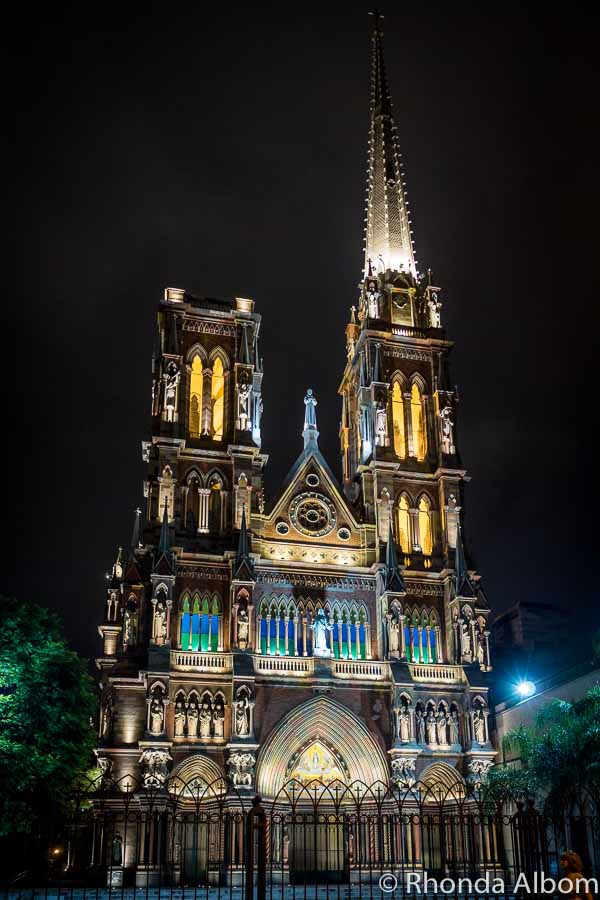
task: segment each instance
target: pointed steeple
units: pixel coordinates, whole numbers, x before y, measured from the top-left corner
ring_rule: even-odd
[[[155,560],[154,571],[166,574],[172,573],[172,564],[170,548],[170,534],[167,498],[165,498],[161,528],[158,547],[156,553]]]
[[[242,335],[240,355],[240,363],[247,365],[251,365],[251,363],[247,333],[248,327],[245,323],[242,327]]]
[[[366,217],[365,276],[372,270],[372,260],[380,270],[383,263],[388,270],[407,270],[416,276],[416,267],[411,235],[407,201],[402,180],[402,168],[384,60],[383,45],[383,35],[380,15],[375,12],[371,48],[371,94]]]
[[[256,372],[262,372],[262,366],[259,354],[258,337],[258,331],[259,330],[255,329],[254,336],[254,367]]]
[[[457,528],[455,558],[455,566],[454,581],[455,593],[457,597],[473,598],[477,598],[477,592],[469,576],[464,549],[460,519],[457,523]]]
[[[380,347],[381,347],[380,343],[375,343],[375,350],[373,368],[373,382],[381,383]]]
[[[406,590],[400,566],[398,561],[396,548],[392,525],[390,520],[386,553],[386,571],[385,590],[397,593],[406,593]]]
[[[166,351],[167,355],[178,356],[180,355],[178,334],[177,329],[177,317],[173,315],[171,318],[168,337],[167,347]]]
[[[246,522],[245,509],[243,509],[236,557],[234,568],[234,579],[244,581],[254,581],[254,574],[252,560],[250,555],[251,551],[251,544]]]
[[[132,557],[141,546],[140,537],[140,522],[141,510],[138,506],[135,511],[135,515],[130,546],[130,554]]]
[[[319,433],[317,429],[316,410],[317,400],[313,393],[312,389],[308,388],[304,399],[305,409],[304,427],[302,432],[304,440],[304,447],[305,451],[309,449],[317,449],[319,444],[317,444]]]

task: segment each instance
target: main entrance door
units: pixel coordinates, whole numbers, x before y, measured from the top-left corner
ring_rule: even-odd
[[[346,882],[348,878],[348,869],[347,838],[342,818],[338,815],[309,813],[295,815],[289,826],[289,867],[291,884],[333,884]]]

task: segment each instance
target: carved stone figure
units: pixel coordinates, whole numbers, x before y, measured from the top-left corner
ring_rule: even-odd
[[[165,378],[164,407],[166,421],[171,422],[175,421],[175,417],[177,406],[177,394],[180,377],[180,373],[175,366],[171,364]]]
[[[156,695],[151,702],[150,711],[150,731],[154,734],[159,734],[163,732],[164,728],[164,704],[162,698]]]
[[[174,714],[174,736],[179,737],[184,736],[185,732],[186,714],[183,702],[180,698],[176,702]]]
[[[246,737],[250,734],[250,706],[248,697],[246,695],[242,695],[236,702],[235,707],[235,726],[237,736]]]
[[[223,703],[220,699],[216,701],[213,713],[213,722],[214,738],[222,738],[224,735],[224,724],[225,716]]]
[[[369,281],[366,286],[366,293],[365,291],[368,318],[379,318],[379,293],[378,286],[376,281]]]
[[[125,612],[124,617],[124,646],[134,646],[136,643],[136,611],[128,608]]]
[[[471,637],[470,630],[468,622],[463,621],[461,625],[461,650],[463,657],[470,657],[472,649],[471,642]]]
[[[449,723],[450,739],[450,743],[457,746],[460,742],[459,731],[459,723],[458,714],[456,710],[452,710],[450,717]]]
[[[242,608],[238,611],[237,618],[237,626],[238,636],[237,634],[238,645],[241,649],[245,649],[248,645],[249,633],[249,622],[247,610]]]
[[[397,757],[392,759],[391,764],[392,774],[391,779],[396,788],[403,789],[410,789],[414,784],[416,779],[415,774],[416,763],[415,759],[403,757]]]
[[[255,760],[253,754],[246,752],[237,752],[231,754],[228,761],[229,774],[229,778],[232,784],[236,787],[251,787],[253,782]]]
[[[473,713],[473,728],[475,741],[480,744],[486,743],[486,726],[484,713],[480,708],[476,708]]]
[[[471,784],[483,784],[486,780],[493,763],[491,760],[483,759],[474,759],[468,763],[468,767],[470,773],[467,779]]]
[[[123,839],[120,832],[116,832],[112,841],[111,858],[111,864],[114,866],[121,866],[123,861],[123,852],[122,854]]]
[[[387,409],[384,403],[380,401],[376,406],[375,415],[375,426],[376,444],[379,446],[386,446],[388,433]]]
[[[169,765],[172,760],[168,750],[147,748],[143,750],[140,759],[140,764],[142,771],[143,784],[145,788],[161,788],[168,777]]]
[[[436,721],[433,710],[430,709],[427,715],[426,720],[426,725],[427,743],[431,745],[436,744]]]
[[[316,409],[317,401],[313,394],[313,390],[309,388],[304,398],[305,410],[305,416],[304,427],[305,429],[309,428],[316,429],[317,425],[316,414]]]
[[[202,704],[199,715],[200,738],[209,738],[211,734],[212,711],[210,705],[206,700]]]
[[[331,652],[327,645],[327,632],[332,631],[333,627],[329,622],[322,608],[319,608],[316,616],[313,622],[311,622],[310,627],[314,634],[313,643],[313,656],[330,656]]]
[[[429,291],[427,303],[429,316],[429,326],[432,328],[441,328],[441,315],[440,311],[442,305],[435,291]]]
[[[104,740],[108,740],[112,735],[114,719],[114,691],[110,688],[105,692],[102,708],[102,716],[100,732],[100,737]]]
[[[250,384],[242,382],[243,383],[238,384],[238,416],[239,428],[242,430],[247,430],[251,429],[250,398],[251,388]]]
[[[165,603],[160,599],[155,605],[154,622],[154,632],[155,642],[158,644],[164,644],[167,638],[167,611]]]
[[[480,666],[484,668],[485,662],[485,636],[481,631],[477,636],[477,660]]]
[[[452,454],[454,450],[453,430],[454,424],[452,416],[453,414],[451,406],[446,406],[440,411],[441,435],[441,440],[443,453],[448,454]]]
[[[97,756],[97,765],[100,772],[100,787],[106,788],[111,779],[111,774],[113,766],[113,760],[107,757],[103,757]]]
[[[443,745],[447,745],[447,732],[446,728],[447,724],[447,719],[445,714],[443,710],[438,713],[437,720],[437,739],[439,744]]]
[[[196,701],[192,699],[188,705],[187,710],[187,723],[188,737],[195,738],[198,736],[198,726],[199,710]]]
[[[400,738],[403,743],[408,743],[411,739],[411,727],[410,714],[407,706],[403,704],[400,714]]]
[[[415,712],[416,720],[417,742],[420,744],[425,744],[425,736],[426,738],[425,729],[425,719],[421,709],[419,708]]]
[[[390,617],[388,630],[389,640],[389,652],[393,654],[399,654],[399,634],[400,630],[399,623],[392,617]]]

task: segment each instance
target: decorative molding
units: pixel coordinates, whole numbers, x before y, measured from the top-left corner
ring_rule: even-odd
[[[444,586],[439,584],[418,582],[414,583],[408,579],[405,580],[407,596],[413,595],[420,596],[424,595],[439,596],[444,596]]]
[[[194,567],[178,568],[176,576],[180,577],[226,581],[230,579],[230,570],[221,568],[200,566],[202,567]]]
[[[417,361],[430,362],[431,358],[431,355],[423,351],[413,350],[402,348],[384,348],[383,353],[384,356],[389,356],[408,359]]]
[[[283,573],[278,572],[274,573],[257,572],[257,583],[271,584],[286,587],[298,586],[312,588],[333,588],[344,591],[354,591],[358,590],[375,591],[375,578],[371,579],[349,576],[345,577],[311,574],[304,574],[287,572]]]
[[[214,334],[234,337],[236,334],[236,326],[219,323],[210,322],[199,320],[192,320],[184,319],[182,327],[184,331],[200,333]]]

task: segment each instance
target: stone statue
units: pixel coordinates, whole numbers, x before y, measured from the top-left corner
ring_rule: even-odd
[[[238,384],[238,418],[240,430],[249,430],[251,427],[250,404],[250,398],[251,386],[247,383],[243,382]]]
[[[444,711],[440,710],[437,717],[437,739],[439,744],[443,745],[447,745],[447,732],[446,728],[447,724],[447,719]]]
[[[156,604],[155,608],[154,623],[154,629],[155,643],[164,644],[167,638],[167,612],[166,607],[163,601],[159,600]]]
[[[199,713],[197,704],[195,700],[191,700],[187,709],[187,723],[188,737],[195,738],[198,736],[198,721]]]
[[[433,710],[430,709],[427,715],[426,719],[426,723],[427,743],[431,745],[436,744],[436,722]]]
[[[236,787],[251,787],[253,781],[255,761],[254,757],[251,753],[245,752],[237,752],[231,754],[228,761],[229,777],[232,784]]]
[[[237,634],[238,645],[241,649],[245,649],[248,645],[249,633],[249,619],[247,610],[242,608],[238,610],[237,619],[237,624],[238,636]]]
[[[423,713],[419,707],[416,711],[416,720],[417,742],[420,744],[425,744],[425,719]]]
[[[439,301],[437,293],[434,291],[428,291],[428,298],[427,303],[429,314],[429,326],[432,328],[441,328],[441,316],[440,311],[442,306],[441,301]]]
[[[100,733],[100,737],[105,740],[109,739],[112,735],[114,716],[114,693],[112,689],[109,689],[105,694],[102,710],[102,717]]]
[[[414,758],[396,757],[391,760],[392,777],[392,781],[395,787],[401,789],[409,789],[415,784],[415,774],[416,762]]]
[[[471,652],[471,637],[470,630],[468,622],[463,621],[461,625],[461,650],[463,657],[469,656],[470,658]]]
[[[485,662],[485,638],[484,633],[480,632],[477,637],[477,660],[480,666],[484,668]]]
[[[454,451],[453,430],[454,424],[452,416],[452,409],[450,406],[446,406],[440,411],[441,435],[441,440],[443,453],[448,454],[452,454]]]
[[[176,702],[174,714],[174,735],[177,737],[184,736],[185,732],[186,714],[183,702],[180,698]]]
[[[313,394],[312,389],[308,388],[304,399],[305,409],[305,414],[304,429],[317,429],[316,410],[317,401]]]
[[[486,743],[486,734],[485,717],[483,712],[480,708],[476,708],[473,713],[473,728],[475,741],[480,744]]]
[[[451,713],[449,721],[450,739],[450,743],[457,746],[460,742],[459,733],[459,724],[458,713],[454,708]]]
[[[214,708],[213,715],[214,737],[217,738],[222,738],[224,735],[224,722],[225,716],[223,704],[221,700],[217,700]]]
[[[399,623],[391,616],[388,623],[389,645],[389,652],[392,654],[399,654]]]
[[[111,775],[113,767],[113,760],[107,757],[97,756],[97,765],[100,772],[100,787],[104,788],[108,787],[111,779]]]
[[[250,706],[248,697],[244,694],[239,697],[235,704],[235,725],[236,735],[240,737],[247,737],[250,733]]]
[[[168,776],[169,764],[172,760],[168,750],[147,748],[143,750],[140,759],[140,763],[142,770],[143,784],[145,788],[161,788],[164,784]]]
[[[202,704],[199,715],[200,738],[209,738],[211,734],[212,711],[210,705],[206,700]]]
[[[136,610],[126,609],[124,616],[124,646],[134,646],[136,642]]]
[[[411,729],[410,714],[407,706],[403,704],[400,714],[400,738],[403,743],[408,743],[411,739]]]
[[[169,368],[167,375],[165,377],[165,399],[164,403],[165,413],[165,421],[170,422],[175,421],[175,416],[177,404],[177,392],[180,379],[180,373],[173,364]]]
[[[477,785],[483,784],[486,780],[493,763],[491,760],[483,759],[474,759],[467,765],[470,773],[467,779],[469,783]]]
[[[123,839],[120,832],[116,832],[113,839],[111,854],[111,865],[116,866],[121,866],[123,861],[123,852],[122,854]]]
[[[162,698],[156,695],[151,702],[150,711],[150,731],[154,734],[159,734],[163,732],[164,728],[164,706]]]
[[[314,621],[310,623],[310,628],[313,632],[313,656],[331,656],[331,652],[327,645],[327,632],[332,631],[333,627],[329,622],[322,608],[319,608]]]
[[[386,446],[388,433],[387,409],[384,403],[381,401],[376,405],[375,416],[375,424],[376,444],[379,446]]]

